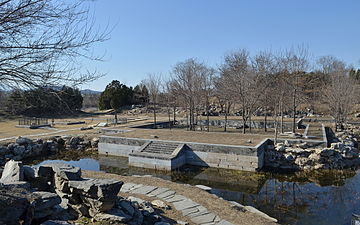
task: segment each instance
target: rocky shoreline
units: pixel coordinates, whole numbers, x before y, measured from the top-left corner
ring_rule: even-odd
[[[359,151],[358,147],[359,147],[357,138],[349,131],[335,133],[335,137],[331,141],[330,147],[325,148],[321,147],[309,147],[306,142],[299,144],[290,144],[287,140],[283,143],[278,143],[274,146],[270,146],[268,150],[265,153],[265,167],[277,170],[290,170],[294,171],[305,170],[319,170],[324,169],[328,170],[335,169],[357,168],[360,164]]]

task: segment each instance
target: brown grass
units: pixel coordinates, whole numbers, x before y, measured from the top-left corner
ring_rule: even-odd
[[[155,134],[158,138],[156,139],[163,140],[181,141],[188,142],[195,142],[215,144],[239,145],[254,146],[264,139],[272,137],[270,134],[265,135],[259,134],[253,134],[231,133],[217,132],[195,131],[191,131],[172,129],[173,130],[165,129],[144,129],[132,128],[130,132],[114,135],[117,136],[135,138],[154,139]],[[248,140],[251,140],[251,143],[248,143]]]

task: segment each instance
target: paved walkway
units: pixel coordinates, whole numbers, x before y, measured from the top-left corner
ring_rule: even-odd
[[[182,195],[178,194],[174,191],[167,188],[158,187],[132,183],[125,183],[121,188],[120,192],[127,193],[140,194],[145,196],[158,198],[168,203],[172,203],[176,210],[180,211],[184,216],[189,218],[193,223],[201,225],[234,225],[227,221],[222,219],[217,215],[209,211],[201,205]]]

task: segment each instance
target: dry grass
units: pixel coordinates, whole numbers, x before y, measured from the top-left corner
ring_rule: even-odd
[[[174,141],[195,142],[215,144],[240,145],[254,146],[264,139],[272,137],[271,135],[251,134],[232,133],[216,132],[194,131],[179,130],[173,129],[172,130],[166,129],[141,129],[133,128],[132,131],[125,133],[114,135],[117,136],[135,138],[153,139],[153,136],[156,135],[158,140],[170,140]],[[248,140],[251,140],[251,143],[248,143]]]
[[[83,171],[83,177],[103,178],[120,180],[124,182],[128,182],[161,187],[165,187],[175,191],[179,194],[183,195],[202,205],[212,212],[218,215],[223,219],[225,219],[235,224],[242,225],[271,225],[276,224],[249,212],[243,212],[233,208],[230,203],[226,201],[195,187],[189,185],[176,183],[168,181],[153,177],[140,177],[124,176],[112,174],[108,174],[103,172],[91,171]],[[142,195],[138,197],[144,198]]]

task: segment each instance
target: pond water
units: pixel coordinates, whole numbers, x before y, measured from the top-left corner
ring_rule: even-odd
[[[41,163],[55,162],[65,162],[72,165],[80,167],[85,170],[103,171],[123,175],[151,175],[176,182],[192,184],[202,184],[213,188],[212,192],[227,200],[236,201],[245,205],[251,205],[273,217],[278,219],[281,224],[313,225],[346,225],[351,224],[351,218],[353,213],[360,214],[360,171],[354,171],[350,170],[344,171],[321,172],[282,174],[246,172],[222,169],[191,167],[185,167],[181,171],[167,172],[162,172],[131,167],[128,167],[127,158],[98,155],[93,158],[82,158],[78,160],[47,160]]]

